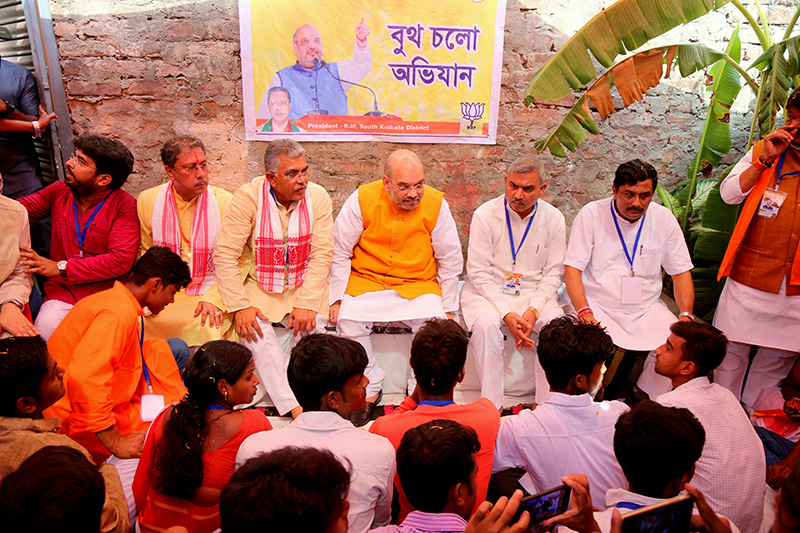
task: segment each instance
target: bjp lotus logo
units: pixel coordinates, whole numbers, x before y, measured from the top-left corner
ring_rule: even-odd
[[[473,103],[461,102],[462,117],[471,122],[465,129],[475,129],[474,121],[482,119],[485,105],[484,103]]]

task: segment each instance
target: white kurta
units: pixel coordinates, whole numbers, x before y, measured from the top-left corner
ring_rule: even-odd
[[[630,269],[611,214],[612,197],[592,202],[583,207],[574,220],[564,263],[581,271],[586,296],[595,318],[605,327],[617,346],[631,350],[652,350],[661,345],[669,335],[669,325],[678,320],[660,299],[662,288],[662,268],[670,275],[676,275],[693,269],[686,243],[677,221],[671,212],[661,205],[651,203],[646,212],[638,249],[633,249],[642,218],[632,224],[617,215],[617,220],[628,250],[634,253],[634,269],[636,276],[642,278],[641,303],[621,304],[622,278],[631,276]]]
[[[800,321],[800,295],[785,296],[786,283],[784,279],[779,294],[774,294],[749,287],[728,278],[723,289],[714,318],[714,326],[721,330],[731,341],[796,352],[800,352],[800,336],[797,332]],[[741,204],[751,191],[741,191],[739,180],[740,175],[752,165],[752,148],[739,162],[721,184],[720,191],[723,200],[729,204]],[[784,205],[783,210],[794,206]]]
[[[488,313],[495,313],[501,318],[510,312],[521,314],[530,306],[541,312],[557,306],[557,290],[561,284],[566,246],[564,217],[558,209],[540,199],[536,213],[527,236],[517,253],[516,267],[513,266],[513,257],[511,251],[503,195],[482,205],[475,211],[470,228],[467,268],[467,277],[461,295],[462,312],[466,323],[470,329],[479,316]],[[508,210],[516,248],[519,244],[534,212],[522,219],[514,211]],[[519,296],[503,293],[505,275],[512,270],[523,275]]]
[[[392,289],[365,293],[357,297],[345,297],[345,291],[350,277],[352,252],[361,237],[364,226],[356,189],[346,201],[336,219],[334,226],[334,254],[329,276],[330,302],[342,301],[338,319],[374,322],[389,322],[423,318],[442,315],[442,311],[453,312],[458,309],[458,278],[463,268],[463,259],[457,229],[447,202],[443,199],[436,225],[431,234],[432,245],[438,269],[438,280],[442,294],[441,298],[434,294],[421,296],[410,300],[402,297]]]
[[[763,446],[741,405],[729,390],[717,384],[711,384],[706,376],[694,379],[659,397],[655,400],[664,406],[686,408],[696,417],[706,431],[706,437],[702,455],[695,465],[695,472],[690,483],[703,493],[708,503],[714,511],[727,517],[743,531],[754,533],[761,531],[766,483],[766,464]]]

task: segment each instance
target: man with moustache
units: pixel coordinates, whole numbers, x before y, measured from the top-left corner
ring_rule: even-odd
[[[293,330],[294,336],[325,332],[328,312],[328,274],[333,251],[332,220],[332,203],[326,189],[309,181],[309,168],[303,148],[296,142],[289,139],[279,139],[269,143],[264,156],[265,174],[242,186],[234,194],[222,224],[214,257],[218,285],[226,311],[234,314],[235,331],[240,341],[253,352],[257,372],[279,414],[291,413],[296,417],[302,410],[287,382],[288,358],[273,329],[273,323],[280,323]]]
[[[271,110],[268,103],[270,88],[278,86],[286,88],[294,98],[288,118],[296,119],[320,109],[330,115],[348,115],[347,92],[353,83],[357,83],[367,75],[372,67],[372,58],[367,38],[370,31],[362,18],[355,28],[356,38],[352,59],[345,61],[324,64],[320,32],[313,26],[307,23],[294,32],[292,49],[297,59],[294,65],[280,69],[271,80],[258,108],[256,118],[267,119],[271,118]]]
[[[131,195],[121,189],[133,169],[134,159],[132,153],[120,142],[103,136],[85,135],[75,140],[75,153],[66,163],[66,178],[19,200],[28,211],[31,223],[52,216],[52,232],[49,258],[42,257],[30,248],[21,247],[22,265],[28,267],[28,273],[41,275],[48,278],[44,285],[45,296],[34,325],[46,341],[77,301],[89,295],[111,288],[115,280],[127,274],[133,265],[139,245],[139,223],[136,211],[136,201]]]
[[[287,88],[276,86],[270,88],[267,93],[267,99],[271,117],[262,128],[261,132],[274,133],[283,132],[281,133],[301,132],[300,128],[290,121],[288,119],[291,107],[291,96]]]
[[[346,201],[337,217],[334,229],[334,258],[330,274],[330,316],[340,335],[357,341],[365,347],[369,360],[365,373],[369,380],[366,409],[350,418],[357,425],[363,425],[370,419],[380,395],[385,372],[377,366],[373,355],[370,334],[373,323],[404,322],[415,334],[429,317],[450,318],[458,306],[458,278],[463,266],[460,242],[454,220],[442,192],[425,185],[423,165],[413,151],[401,149],[394,152],[387,158],[382,179],[359,187]],[[408,393],[414,390],[415,382],[412,375],[408,384]]]
[[[655,354],[651,352],[663,342],[676,318],[660,298],[662,290],[662,268],[672,277],[675,299],[680,310],[679,320],[693,320],[694,289],[690,271],[693,267],[683,235],[675,218],[666,207],[651,203],[657,183],[657,173],[650,163],[635,159],[618,166],[613,185],[613,197],[592,202],[583,207],[574,220],[565,261],[564,279],[569,296],[579,318],[586,323],[600,323],[608,331],[618,349],[604,380],[606,399],[627,397],[635,383],[641,391],[653,398],[672,389],[669,380],[654,373]]]
[[[762,388],[777,386],[788,375],[800,351],[800,336],[797,331],[800,320],[800,215],[800,108],[800,91],[795,90],[786,103],[785,125],[755,144],[720,185],[720,193],[725,203],[744,205],[720,268],[719,277],[729,276],[720,297],[714,323],[729,339],[726,357],[714,373],[715,382],[727,388],[745,405],[752,407]],[[750,348],[756,348],[754,359],[750,364]]]
[[[192,283],[177,294],[175,303],[162,313],[148,316],[145,321],[145,338],[161,338],[180,337],[192,347],[198,347],[209,341],[220,339],[230,326],[231,319],[222,312],[224,308],[216,283],[213,255],[222,220],[232,197],[231,192],[209,185],[209,169],[203,142],[195,137],[185,135],[172,138],[165,142],[161,150],[161,159],[169,179],[167,183],[143,191],[136,200],[141,229],[140,257],[152,246],[167,246],[191,266]]]
[[[539,197],[548,187],[542,180],[540,168],[531,158],[523,157],[513,162],[505,179],[505,194],[482,205],[475,211],[470,228],[466,281],[461,294],[461,303],[464,319],[471,331],[476,366],[481,382],[481,395],[492,401],[501,410],[504,402],[503,375],[504,336],[500,327],[505,324],[515,340],[517,349],[535,349],[534,338],[545,324],[564,313],[557,301],[557,290],[560,286],[566,248],[564,216],[554,207]],[[547,381],[537,357],[535,367],[536,403],[541,403],[548,392]]]

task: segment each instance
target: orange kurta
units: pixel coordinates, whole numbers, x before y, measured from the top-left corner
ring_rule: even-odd
[[[53,357],[66,371],[64,378],[67,394],[45,412],[45,416],[58,416],[61,425],[60,432],[68,435],[87,449],[99,464],[111,455],[94,434],[115,425],[120,434],[124,436],[133,431],[146,430],[149,425],[141,420],[140,407],[141,395],[147,391],[139,342],[140,317],[143,313],[141,306],[132,293],[119,281],[112,288],[89,296],[77,302],[50,338],[48,348]],[[168,344],[162,339],[151,339],[144,343],[144,357],[155,393],[164,395],[166,404],[179,400],[185,393],[178,368]]]

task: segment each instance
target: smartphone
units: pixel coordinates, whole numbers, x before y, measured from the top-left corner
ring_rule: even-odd
[[[685,533],[689,531],[691,517],[694,505],[694,499],[691,495],[683,494],[653,505],[644,507],[622,515],[622,533],[644,533],[648,532],[669,533]]]
[[[530,515],[530,521],[531,527],[527,530],[530,532],[540,530],[534,526],[547,519],[567,511],[569,504],[571,493],[571,488],[563,484],[554,488],[523,498],[518,511],[511,524],[517,523],[523,511],[528,511]]]

